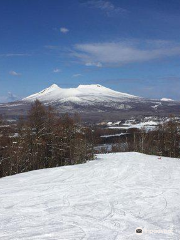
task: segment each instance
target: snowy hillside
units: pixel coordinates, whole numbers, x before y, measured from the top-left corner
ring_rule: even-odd
[[[43,102],[62,102],[60,103],[68,102],[72,102],[80,104],[83,103],[93,104],[95,102],[102,102],[117,101],[121,102],[134,99],[137,99],[138,97],[129,94],[118,92],[102,86],[100,85],[80,85],[76,88],[74,88],[64,89],[59,87],[55,84],[53,84],[53,85],[46,89],[40,92],[23,99],[23,101],[34,101],[37,99]]]
[[[5,240],[23,239],[24,240],[78,240],[82,239],[107,240],[120,240],[139,239],[154,240],[179,239],[180,233],[180,166],[180,160],[176,159],[164,158],[160,159],[156,156],[150,156],[137,153],[119,153],[115,154],[98,155],[97,160],[81,165],[69,166],[51,169],[40,170],[0,179],[0,239]],[[138,236],[135,232],[135,228],[143,227],[143,236]]]

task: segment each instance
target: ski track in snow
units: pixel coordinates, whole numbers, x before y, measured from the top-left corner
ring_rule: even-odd
[[[171,239],[180,240],[180,160],[162,157],[160,161],[157,156],[152,156],[136,153],[115,153],[113,154],[97,155],[97,159],[89,162],[85,164],[48,169],[34,171],[0,179],[0,240],[96,240],[125,240],[129,239],[162,240]],[[172,233],[144,233],[140,236],[135,234],[135,230],[138,226],[148,230],[167,230],[172,229]]]

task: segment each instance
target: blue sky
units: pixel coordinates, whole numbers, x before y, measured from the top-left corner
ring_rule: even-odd
[[[165,97],[180,100],[180,13],[180,0],[174,0],[86,0],[0,0],[0,102],[12,99],[21,98],[43,89],[55,83],[64,88],[76,87],[80,84],[93,84],[97,83],[116,90],[150,98],[160,98]]]

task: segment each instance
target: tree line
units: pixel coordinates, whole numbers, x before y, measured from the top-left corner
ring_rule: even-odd
[[[129,142],[128,144],[130,149],[132,146],[132,150],[137,151],[148,154],[170,157],[175,158],[179,158],[180,156],[180,125],[179,121],[176,120],[176,118],[171,117],[170,120],[162,124],[160,124],[152,131],[147,131],[142,129],[142,130],[138,132],[133,134],[133,136]]]
[[[168,121],[158,125],[154,130],[148,131],[145,129],[132,129],[128,131],[128,135],[127,135],[122,139],[113,145],[112,150],[113,152],[132,151],[139,152],[152,155],[165,156],[167,157],[178,158],[180,157],[180,125],[179,120],[178,122],[176,118],[172,117]]]
[[[77,114],[73,117],[70,117],[67,113],[60,117],[57,115],[52,107],[46,107],[39,101],[37,100],[33,103],[26,119],[19,119],[16,124],[8,124],[0,117],[0,177],[3,177],[15,174],[39,169],[70,165],[83,163],[90,159],[93,159],[93,133],[91,129],[87,127],[83,127]]]

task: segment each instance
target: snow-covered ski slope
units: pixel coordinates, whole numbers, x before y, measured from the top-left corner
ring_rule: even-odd
[[[150,156],[137,153],[114,153],[116,154],[98,155],[96,160],[80,165],[62,167],[35,171],[30,172],[0,179],[0,240],[78,240],[82,239],[87,240],[133,240],[139,239],[154,240],[159,239],[163,240],[180,238],[180,160],[162,157],[160,160],[157,156]],[[143,227],[143,233],[140,237],[135,233],[135,229],[139,227]]]

